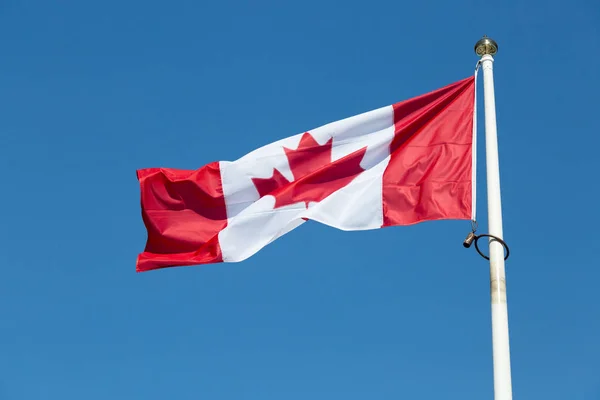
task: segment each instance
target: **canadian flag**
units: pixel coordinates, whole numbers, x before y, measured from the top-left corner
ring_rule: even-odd
[[[261,147],[234,161],[213,162],[193,171],[163,168],[150,168],[137,171],[141,192],[142,215],[148,234],[145,251],[138,256],[136,270],[144,271],[167,267],[223,262],[238,262],[250,257],[272,241],[298,227],[308,220],[317,221],[342,230],[365,230],[397,225],[408,225],[430,220],[471,218],[474,200],[473,186],[474,174],[473,158],[475,81],[473,76],[424,95],[335,122]]]

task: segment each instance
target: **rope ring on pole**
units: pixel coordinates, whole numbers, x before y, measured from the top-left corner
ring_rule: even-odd
[[[505,250],[505,255],[504,260],[508,259],[510,253],[508,245],[501,239],[493,235],[487,234],[483,234],[479,235],[475,235],[474,242],[476,250],[484,259],[489,260],[489,257],[487,256],[479,249],[478,244],[478,240],[483,237],[488,237],[492,239],[492,241],[495,241],[501,244]]]

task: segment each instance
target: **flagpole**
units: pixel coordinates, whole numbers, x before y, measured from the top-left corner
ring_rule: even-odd
[[[489,245],[492,328],[493,361],[494,377],[494,400],[512,400],[512,391],[510,357],[509,335],[504,255],[504,246],[496,240],[491,239]],[[481,58],[481,66],[483,70],[486,150],[488,209],[488,227],[490,235],[503,239],[502,215],[497,130],[493,73],[493,57],[498,49],[496,42],[485,36],[475,44],[475,51]]]

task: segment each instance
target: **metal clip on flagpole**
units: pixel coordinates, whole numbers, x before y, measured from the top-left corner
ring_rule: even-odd
[[[509,334],[506,290],[505,267],[504,262],[509,254],[509,248],[503,240],[502,214],[497,133],[493,74],[493,57],[497,52],[499,45],[493,40],[485,36],[475,44],[475,53],[481,57],[480,63],[483,70],[486,149],[488,216],[489,234],[481,235],[475,235],[475,227],[464,243],[464,247],[470,247],[474,240],[476,249],[482,256],[490,261],[490,279],[492,326],[493,363],[494,373],[494,394],[495,400],[512,400],[512,391],[510,357]],[[485,256],[478,247],[477,242],[480,237],[489,237],[489,257]]]

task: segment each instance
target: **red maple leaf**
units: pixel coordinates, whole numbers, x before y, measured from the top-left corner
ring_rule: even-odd
[[[310,133],[306,132],[302,137],[296,150],[283,147],[295,180],[290,181],[275,168],[271,178],[251,178],[261,198],[267,195],[273,195],[276,200],[274,208],[278,208],[283,206],[300,202],[305,202],[307,208],[309,202],[318,202],[350,183],[357,175],[365,170],[359,165],[366,151],[365,147],[335,161],[331,161],[332,139],[323,145],[319,145],[314,139]]]

